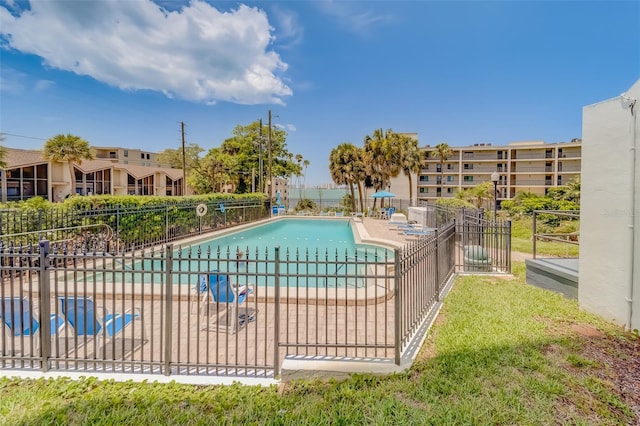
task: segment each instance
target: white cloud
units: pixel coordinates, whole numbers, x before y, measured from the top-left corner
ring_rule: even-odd
[[[9,93],[16,94],[20,94],[24,89],[24,82],[26,75],[23,73],[12,68],[2,66],[0,69],[0,90]]]
[[[314,2],[322,12],[333,17],[346,29],[360,35],[370,35],[372,28],[376,25],[387,21],[391,19],[389,16],[376,14],[370,11],[363,11],[361,8],[363,4],[369,4],[366,2],[347,2],[341,1],[328,0],[324,1]]]
[[[0,33],[4,39],[4,46],[23,52],[40,56],[48,66],[92,77],[97,80],[125,90],[149,90],[161,92],[171,97],[206,103],[226,101],[242,104],[283,103],[283,98],[291,95],[292,91],[278,75],[286,70],[287,66],[276,52],[269,49],[272,39],[272,28],[264,11],[243,5],[229,11],[221,11],[200,0],[193,0],[180,10],[167,11],[149,0],[115,0],[111,1],[32,2],[29,9],[16,14],[0,6]]]
[[[35,89],[38,91],[43,91],[47,90],[55,85],[54,81],[48,80],[37,80],[35,84]]]
[[[295,125],[293,124],[283,124],[275,123],[274,126],[287,131],[290,132],[295,132],[297,129]]]
[[[299,23],[297,14],[288,10],[283,9],[277,5],[273,5],[271,9],[272,14],[277,24],[277,43],[279,47],[285,49],[293,47],[300,44],[302,42],[304,33],[303,28]]]

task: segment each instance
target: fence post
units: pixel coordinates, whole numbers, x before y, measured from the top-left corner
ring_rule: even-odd
[[[394,344],[395,356],[395,364],[400,366],[401,360],[401,345],[402,339],[401,332],[402,334],[401,322],[402,302],[401,298],[402,294],[400,290],[401,276],[400,265],[401,249],[397,248],[394,251],[394,301],[395,299],[394,308],[394,330],[395,340]]]
[[[439,241],[440,237],[439,233],[439,229],[435,229],[434,232],[435,249],[436,259],[435,265],[436,287],[435,286],[436,294],[436,302],[440,302],[440,292],[441,288],[440,283],[441,283],[440,274],[440,254],[439,245],[440,247]]]
[[[116,229],[115,233],[116,237],[116,252],[120,252],[120,230],[119,226],[120,220],[120,210],[119,205],[116,205]]]
[[[166,284],[165,301],[165,312],[166,312],[164,325],[165,327],[165,340],[164,363],[164,373],[167,377],[171,374],[170,365],[171,367],[172,349],[172,328],[173,324],[172,311],[172,293],[173,287],[172,280],[173,258],[173,244],[167,244],[165,248],[166,268],[166,275],[165,280]]]
[[[165,242],[167,242],[170,240],[169,231],[169,205],[167,204],[165,204],[165,228],[164,232],[165,238]]]
[[[280,375],[279,352],[279,335],[280,313],[280,246],[276,246],[275,249],[274,282],[274,378],[276,378]]]
[[[533,225],[532,230],[533,234],[533,238],[532,255],[533,259],[536,259],[536,255],[537,229],[537,221],[536,217],[537,213],[534,209],[533,214]]]
[[[50,294],[50,282],[48,269],[49,263],[49,254],[50,246],[48,240],[41,240],[39,243],[39,277],[40,331],[40,343],[43,373],[49,370],[49,359],[51,351],[51,347]]]
[[[506,236],[505,234],[506,241],[505,248],[506,246],[507,264],[507,272],[511,274],[511,220],[507,220],[506,225]]]

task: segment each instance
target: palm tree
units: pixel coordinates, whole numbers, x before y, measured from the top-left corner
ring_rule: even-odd
[[[3,169],[7,167],[6,156],[6,151],[4,147],[0,146],[0,169]]]
[[[345,142],[332,150],[330,154],[329,163],[330,173],[333,180],[336,184],[345,184],[349,186],[351,197],[352,211],[356,211],[355,203],[354,184],[356,180],[356,171],[354,165],[359,164],[360,154],[360,149],[351,143]]]
[[[363,184],[366,180],[367,176],[366,170],[366,166],[364,160],[364,150],[361,148],[357,148],[357,156],[353,162],[353,169],[354,175],[358,188],[360,204],[360,211],[364,213],[364,197]]]
[[[6,157],[7,153],[5,148],[2,146],[0,146],[0,169],[3,169],[7,167]],[[4,141],[4,135],[0,133],[0,142]]]
[[[450,147],[447,143],[443,142],[435,146],[434,154],[439,160],[441,177],[440,182],[440,193],[442,197],[443,180],[444,164],[447,159],[454,153]]]
[[[485,203],[490,200],[493,200],[494,197],[493,192],[493,186],[491,182],[483,182],[472,189],[470,194],[474,201],[475,208],[482,208]]]
[[[399,144],[400,151],[399,166],[403,173],[408,179],[409,187],[410,205],[413,205],[413,187],[411,179],[411,173],[419,173],[422,165],[420,149],[419,149],[417,140],[404,135],[399,135]]]
[[[399,151],[399,145],[397,142],[397,136],[390,128],[384,133],[382,129],[378,129],[373,132],[372,136],[366,135],[364,142],[364,159],[367,169],[367,174],[370,176],[376,191],[380,190],[386,187],[391,177],[396,177],[400,171],[400,166],[398,160],[400,156]]]
[[[74,167],[74,163],[81,164],[82,160],[92,160],[94,156],[89,144],[87,141],[77,136],[69,134],[65,135],[59,134],[45,142],[44,151],[44,157],[51,161],[67,162],[69,167],[71,186],[71,190],[70,194],[75,194],[76,188],[75,174]]]

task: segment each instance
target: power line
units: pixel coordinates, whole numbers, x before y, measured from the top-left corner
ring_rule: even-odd
[[[8,136],[18,137],[23,138],[39,140],[48,140],[45,138],[35,137],[31,136],[21,135],[4,132],[0,132],[0,134]]]

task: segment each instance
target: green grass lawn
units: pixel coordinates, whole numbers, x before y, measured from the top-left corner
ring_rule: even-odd
[[[513,251],[525,253],[533,253],[533,227],[531,218],[523,218],[521,219],[512,220],[512,238],[511,247]],[[550,241],[537,241],[536,253],[540,255],[544,255],[562,257],[577,257],[579,254],[579,246],[560,242]]]
[[[636,424],[639,420],[616,386],[612,366],[625,355],[610,344],[638,347],[638,338],[578,309],[576,302],[567,300],[556,294],[525,285],[523,263],[515,263],[513,278],[467,276],[458,278],[414,366],[407,373],[383,377],[360,374],[344,381],[299,381],[276,387],[265,388],[236,385],[203,387],[173,384],[99,382],[95,380],[18,380],[0,379],[0,424],[23,425],[106,425],[123,424],[140,425],[163,424],[190,425],[203,424],[332,425],[512,424],[523,425],[573,424],[582,425],[617,425]],[[572,330],[572,324],[598,329],[603,334],[596,338],[586,338]]]

